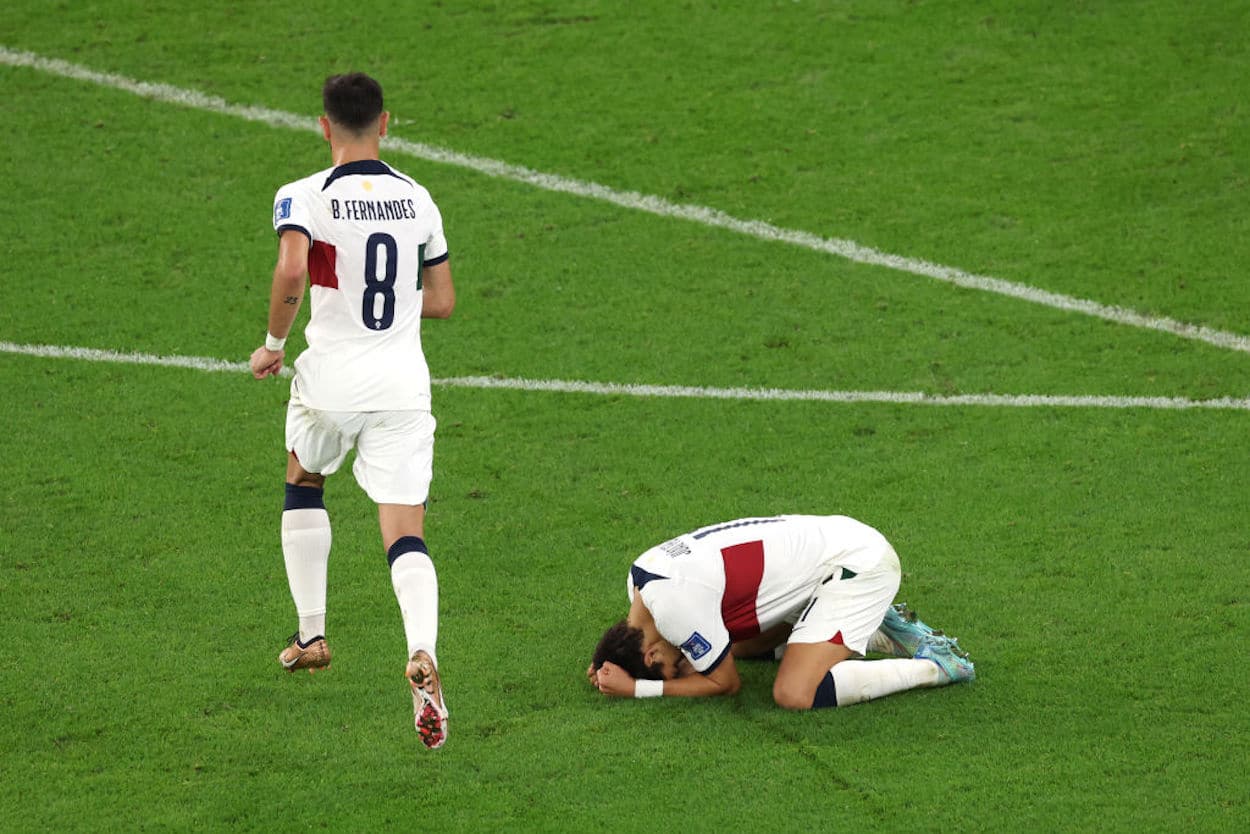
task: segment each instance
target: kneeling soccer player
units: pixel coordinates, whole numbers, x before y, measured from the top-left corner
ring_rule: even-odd
[[[974,680],[975,668],[955,639],[929,628],[902,604],[892,604],[900,584],[901,568],[894,549],[879,531],[847,516],[786,515],[767,518],[746,518],[701,528],[649,549],[634,561],[627,580],[631,605],[626,619],[609,628],[596,648],[587,678],[605,695],[623,697],[733,695],[741,686],[735,660],[775,651],[783,656],[772,691],[777,705],[794,710],[849,705],[910,689]],[[891,655],[888,659],[863,660],[867,652]]]

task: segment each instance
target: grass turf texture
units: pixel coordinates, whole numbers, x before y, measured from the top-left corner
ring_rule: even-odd
[[[1232,647],[1247,630],[1244,413],[961,408],[662,400],[437,388],[439,440],[428,536],[442,584],[441,650],[454,722],[449,747],[432,757],[418,750],[402,678],[402,634],[370,506],[345,473],[330,481],[327,500],[335,523],[330,622],[335,668],[311,678],[281,674],[273,658],[294,624],[277,544],[284,386],[217,374],[0,356],[6,495],[0,499],[0,622],[5,634],[1,803],[7,829],[385,827],[421,820],[432,827],[631,830],[697,807],[696,829],[852,827],[1225,830],[1245,815],[1242,664]],[[351,22],[324,9],[238,11],[238,6],[60,8],[18,2],[0,27],[2,45],[313,116],[323,75],[357,65],[381,76],[402,136],[1026,282],[1035,286],[1235,330],[1245,327],[1245,188],[1245,118],[1228,89],[1247,63],[1238,13],[1090,6],[1061,19],[1013,3],[970,18],[940,6],[783,4],[717,12],[657,5],[631,16],[596,4],[429,9],[421,20],[364,3]],[[921,391],[1246,397],[1250,365],[1243,355],[494,179],[394,157],[432,190],[446,215],[461,303],[455,318],[426,328],[435,376],[483,373],[621,382]],[[261,335],[274,247],[267,216],[276,185],[329,164],[314,135],[266,128],[17,68],[0,67],[7,100],[0,171],[18,196],[0,204],[6,236],[0,340],[242,359]],[[748,665],[741,696],[720,702],[603,702],[581,677],[599,631],[624,611],[622,578],[632,555],[676,532],[739,514],[843,511],[881,527],[901,551],[906,601],[971,648],[982,680],[970,686],[904,695],[840,712],[786,715],[769,704],[771,667]],[[394,39],[380,43],[367,22],[382,16]]]

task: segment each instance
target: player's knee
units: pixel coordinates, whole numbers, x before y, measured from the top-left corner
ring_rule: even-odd
[[[799,681],[779,677],[774,683],[773,696],[775,703],[780,707],[791,710],[806,710],[812,708],[814,693],[811,689]]]
[[[292,481],[288,480],[288,482],[296,486],[313,488],[318,489],[324,489],[325,480],[325,476],[319,474],[302,472],[294,476],[296,480]]]

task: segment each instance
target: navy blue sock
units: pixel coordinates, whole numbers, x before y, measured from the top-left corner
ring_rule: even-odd
[[[833,678],[832,671],[829,671],[822,680],[816,691],[812,705],[813,709],[837,706],[836,690]]]
[[[416,536],[404,536],[395,541],[387,551],[388,565],[393,565],[396,560],[405,553],[417,551],[428,555],[428,549],[423,539]]]
[[[284,510],[305,509],[325,509],[323,497],[324,492],[323,488],[301,486],[285,483],[285,491]]]

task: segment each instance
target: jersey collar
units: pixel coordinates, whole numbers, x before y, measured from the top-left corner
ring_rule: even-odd
[[[359,175],[386,175],[400,177],[391,168],[380,160],[369,159],[349,162],[335,168],[330,174],[323,185],[322,190],[326,189],[336,180],[344,176]]]

